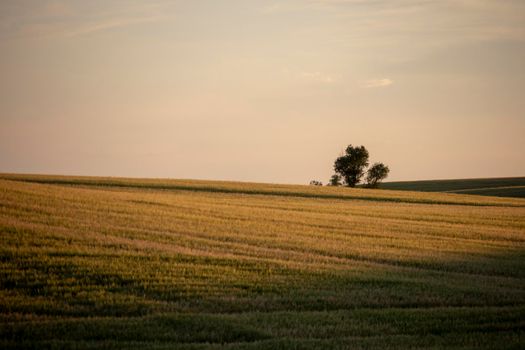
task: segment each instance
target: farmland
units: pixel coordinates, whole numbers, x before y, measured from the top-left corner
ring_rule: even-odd
[[[472,348],[524,348],[525,339],[525,199],[476,196],[458,194],[206,181],[47,176],[6,174],[0,176],[0,348],[22,348],[221,349]]]
[[[397,190],[419,191],[440,192],[481,195],[488,196],[510,197],[525,198],[525,177],[509,177],[507,178],[491,178],[469,179],[437,180],[412,181],[392,182],[383,183],[380,187],[384,189]]]

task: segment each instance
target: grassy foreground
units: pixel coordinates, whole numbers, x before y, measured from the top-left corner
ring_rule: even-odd
[[[14,175],[0,175],[0,348],[242,349],[481,348],[524,348],[525,342],[525,200],[452,194],[219,182]]]
[[[489,196],[510,197],[525,198],[525,177],[511,177],[507,178],[492,178],[470,179],[436,180],[412,181],[392,182],[388,182],[381,184],[381,188],[385,189],[396,190],[421,191],[438,192],[444,192],[466,194],[471,194]]]

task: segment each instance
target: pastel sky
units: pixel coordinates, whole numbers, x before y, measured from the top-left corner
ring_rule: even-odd
[[[525,175],[525,0],[288,0],[94,1],[3,0],[0,6],[0,172],[213,179],[305,184],[314,179],[326,182],[332,173],[333,161],[348,144],[367,146],[372,162],[382,161],[391,167],[390,180],[486,177]]]

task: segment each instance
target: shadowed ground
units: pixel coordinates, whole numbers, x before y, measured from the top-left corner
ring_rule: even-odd
[[[420,191],[457,193],[462,194],[471,194],[489,196],[508,197],[525,198],[525,177],[511,177],[507,178],[492,178],[470,179],[436,180],[413,181],[391,182],[387,182],[380,185],[381,189],[397,190]]]

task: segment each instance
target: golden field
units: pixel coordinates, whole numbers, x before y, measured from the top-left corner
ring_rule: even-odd
[[[0,258],[0,347],[5,348],[79,348],[296,349],[398,348],[522,348],[525,341],[525,199],[489,197],[452,194],[207,181],[74,177],[0,174]]]

